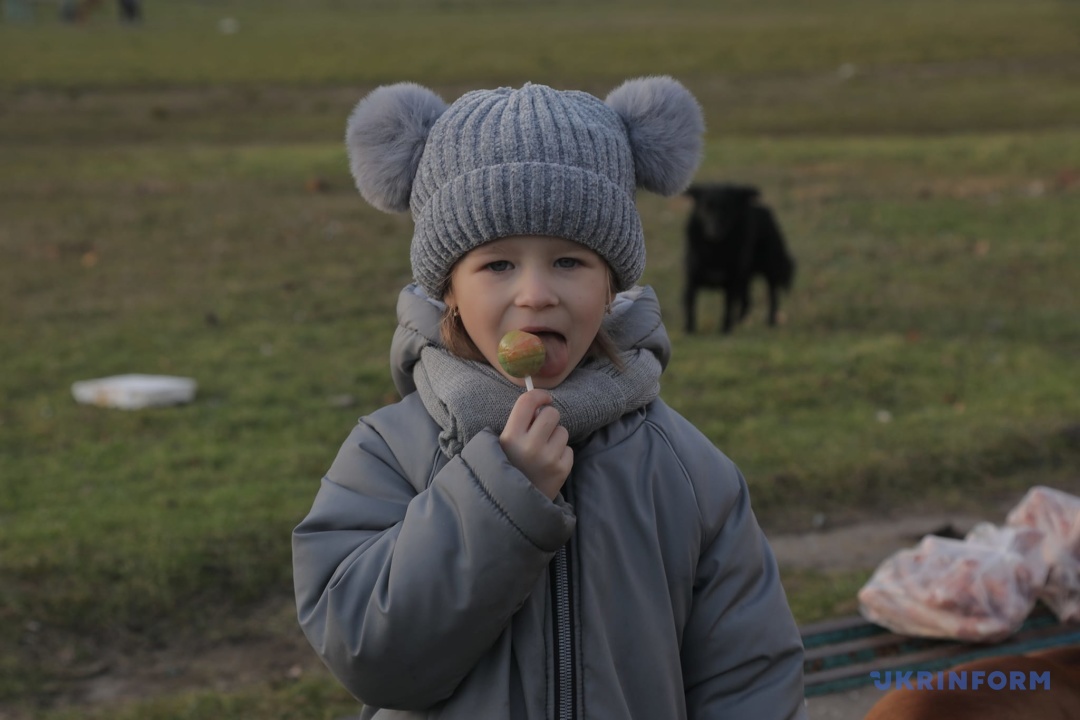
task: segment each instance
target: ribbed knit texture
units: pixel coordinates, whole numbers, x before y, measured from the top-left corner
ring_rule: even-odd
[[[659,394],[659,381],[667,356],[665,351],[641,343],[642,325],[651,322],[650,309],[654,309],[656,323],[646,335],[650,337],[661,322],[655,294],[650,288],[636,288],[619,296],[604,324],[624,366],[620,371],[605,356],[585,359],[559,386],[548,391],[560,416],[559,424],[567,429],[570,443],[576,443],[625,414],[651,403]],[[442,429],[439,438],[440,449],[449,457],[459,454],[471,438],[486,428],[497,434],[501,433],[516,401],[524,391],[486,363],[458,358],[434,342],[419,349],[419,358],[411,368],[412,381],[427,411]],[[435,305],[422,301],[410,304],[412,322],[430,328],[434,335],[440,314]]]
[[[621,118],[598,98],[580,91],[558,91],[542,85],[528,84],[517,90],[506,88],[470,92],[451,105],[431,129],[413,185],[410,204],[415,226],[410,256],[416,281],[433,297],[442,297],[453,264],[472,248],[489,241],[513,235],[544,235],[574,240],[597,252],[613,269],[618,291],[631,287],[640,277],[645,265],[645,247],[640,221],[634,202],[635,170],[626,130]]]

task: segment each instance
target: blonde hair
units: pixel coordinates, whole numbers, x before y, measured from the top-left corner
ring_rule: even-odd
[[[440,321],[440,336],[443,346],[452,354],[465,359],[483,362],[488,362],[474,343],[455,308],[447,306],[443,312]],[[611,362],[619,372],[623,372],[625,367],[615,343],[602,325],[598,331],[585,355],[586,358],[594,357],[605,358]],[[609,296],[614,285],[613,274],[609,267],[608,276]]]

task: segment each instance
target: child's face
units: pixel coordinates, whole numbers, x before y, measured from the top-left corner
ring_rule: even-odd
[[[531,236],[511,236],[476,247],[458,261],[451,272],[450,289],[444,299],[447,304],[458,308],[462,322],[471,339],[487,361],[512,381],[523,386],[524,380],[507,376],[498,361],[497,346],[503,335],[512,330],[525,330],[542,338],[546,352],[545,363],[533,378],[536,387],[550,389],[562,382],[584,357],[598,332],[611,296],[607,264],[597,253],[575,242],[559,238]]]

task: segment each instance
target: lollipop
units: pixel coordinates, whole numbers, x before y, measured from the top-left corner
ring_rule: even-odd
[[[500,341],[498,347],[498,360],[505,371],[511,376],[525,379],[526,387],[530,392],[533,388],[531,376],[539,371],[545,360],[545,348],[539,337],[524,331],[514,330],[505,334]]]

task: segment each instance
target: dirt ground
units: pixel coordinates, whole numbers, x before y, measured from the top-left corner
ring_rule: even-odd
[[[62,704],[84,705],[148,698],[184,690],[207,689],[227,690],[258,682],[280,682],[326,672],[298,630],[291,596],[269,599],[228,636],[175,643],[159,648],[140,648],[135,652],[112,651],[90,664],[72,666],[58,689]],[[963,534],[981,520],[1002,522],[1003,516],[978,517],[960,514],[927,514],[896,519],[871,519],[839,527],[794,534],[770,533],[770,542],[782,567],[822,570],[872,569],[895,550],[914,545],[923,535],[950,527]],[[809,720],[860,720],[881,694],[872,684],[866,688],[813,698],[808,702]],[[0,708],[0,720],[23,720],[17,716]]]

